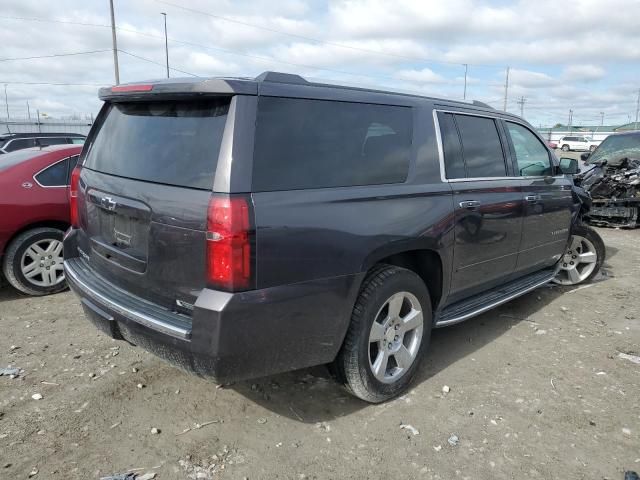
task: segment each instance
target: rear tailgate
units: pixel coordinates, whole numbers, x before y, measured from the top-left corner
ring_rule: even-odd
[[[84,155],[78,201],[80,230],[78,236],[79,253],[89,264],[91,270],[113,284],[139,297],[172,309],[188,309],[206,283],[206,244],[205,237],[207,206],[211,197],[218,156],[227,119],[231,96],[203,99],[124,101],[107,104],[101,113],[96,131]]]

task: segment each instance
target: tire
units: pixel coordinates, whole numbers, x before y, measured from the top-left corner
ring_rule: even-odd
[[[334,363],[334,368],[338,377],[354,396],[371,403],[380,403],[395,397],[403,392],[411,382],[428,347],[432,324],[432,312],[429,292],[421,278],[412,271],[395,266],[381,265],[370,272],[365,279],[356,302],[344,343]],[[374,365],[378,365],[376,377]],[[392,315],[397,309],[398,315]],[[421,319],[421,328],[417,326]]]
[[[63,232],[58,229],[45,227],[25,231],[12,240],[7,249],[3,261],[3,272],[7,280],[14,288],[27,295],[38,296],[52,294],[65,290],[67,287],[61,267],[62,255],[61,244],[63,237]],[[37,248],[43,251],[36,254],[46,256],[41,261],[44,266],[40,267],[34,257]],[[31,278],[27,278],[28,270],[32,265],[31,272],[42,271]],[[47,245],[51,246],[52,250],[46,253]],[[57,246],[60,245],[59,252]]]
[[[571,151],[570,150],[570,149],[569,145],[565,144],[563,146],[562,144],[561,150],[565,152]]]
[[[592,152],[596,150],[594,149],[598,148],[594,145],[591,145],[589,151]]]
[[[598,233],[590,227],[583,225],[575,225],[572,229],[572,235],[564,254],[559,263],[559,269],[554,280],[557,283],[567,286],[572,286],[590,282],[599,272],[605,260],[606,254],[604,242]],[[588,259],[589,261],[579,262],[580,258]]]

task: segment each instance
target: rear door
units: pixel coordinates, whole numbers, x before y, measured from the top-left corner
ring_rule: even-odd
[[[439,112],[438,117],[442,138],[445,175],[453,190],[455,214],[455,234],[454,261],[450,293],[450,302],[493,287],[506,281],[515,269],[522,231],[522,198],[520,181],[514,177],[511,167],[507,161],[508,146],[502,133],[499,121],[490,117],[459,112]]]
[[[92,270],[114,284],[138,296],[173,309],[178,301],[192,304],[205,282],[205,233],[207,208],[212,192],[217,162],[230,104],[230,96],[210,99],[182,100],[124,101],[105,105],[84,152],[79,199],[80,227],[79,242],[80,254],[90,265]]]
[[[554,171],[552,155],[541,139],[528,127],[519,123],[504,121],[505,129],[509,135],[509,141],[515,168],[519,177],[525,201],[524,219],[522,240],[516,268],[518,272],[524,273],[553,265],[563,252],[569,232],[572,206],[571,180],[563,175],[554,176]]]

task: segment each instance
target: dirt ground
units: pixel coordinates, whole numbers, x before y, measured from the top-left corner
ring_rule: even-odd
[[[105,337],[84,320],[77,298],[68,292],[45,298],[23,298],[6,286],[0,290],[0,367],[15,366],[25,370],[18,378],[0,377],[0,479],[90,479],[123,472],[157,473],[157,479],[364,479],[497,479],[508,478],[575,479],[622,479],[624,470],[640,470],[640,366],[621,354],[640,355],[640,231],[600,230],[609,250],[605,275],[595,284],[578,288],[544,287],[482,316],[434,333],[429,354],[412,389],[405,396],[376,407],[350,397],[332,381],[323,366],[223,388],[175,369],[141,350]],[[447,441],[453,434],[460,439],[456,446]],[[400,427],[403,423],[413,426],[419,434]]]

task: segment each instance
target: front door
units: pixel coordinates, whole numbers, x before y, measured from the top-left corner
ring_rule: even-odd
[[[521,186],[525,202],[522,239],[516,267],[516,271],[524,274],[531,271],[554,265],[564,250],[571,225],[571,212],[573,203],[570,180],[563,175],[554,175],[553,162],[550,152],[539,137],[523,124],[505,121],[506,130],[509,135],[510,144]]]
[[[455,243],[449,302],[475,294],[505,282],[515,269],[521,240],[523,208],[520,179],[514,178],[512,168],[505,160],[508,147],[505,137],[500,135],[500,122],[490,117],[459,113],[442,113],[438,114],[442,139],[446,177],[453,190],[455,214]]]

